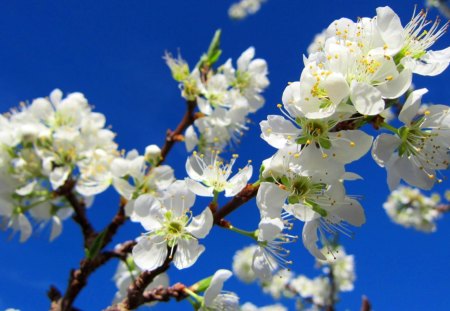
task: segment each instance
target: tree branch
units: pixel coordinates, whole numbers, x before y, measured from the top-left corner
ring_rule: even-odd
[[[369,301],[367,297],[363,296],[362,301],[362,303],[360,311],[370,311],[372,310],[370,301]]]
[[[195,101],[186,101],[187,109],[183,118],[174,131],[168,130],[166,135],[166,139],[164,144],[161,150],[161,159],[158,165],[162,163],[165,159],[175,143],[176,142],[181,140],[180,138],[184,131],[191,125],[192,125],[195,119],[194,112],[197,102]]]
[[[137,308],[141,305],[145,303],[149,302],[152,296],[152,291],[148,291],[148,296],[144,295],[145,290],[148,285],[153,281],[155,277],[162,273],[166,271],[170,268],[170,264],[173,258],[169,255],[173,252],[169,248],[168,254],[162,266],[159,267],[154,270],[150,271],[146,271],[142,272],[128,288],[128,294],[126,298],[121,302],[116,305],[108,307],[105,311],[121,311],[132,310]],[[158,293],[155,293],[156,297]]]
[[[76,180],[69,178],[65,183],[65,184],[55,191],[55,195],[65,197],[72,207],[74,211],[74,215],[72,217],[75,222],[78,223],[81,228],[83,234],[85,247],[87,247],[97,234],[95,230],[89,220],[86,214],[86,206],[84,201],[78,199],[76,195],[73,191],[76,183]]]
[[[224,219],[228,215],[241,206],[256,196],[260,185],[254,186],[249,184],[243,189],[225,205],[214,213],[214,224],[224,227],[229,227],[230,223]]]

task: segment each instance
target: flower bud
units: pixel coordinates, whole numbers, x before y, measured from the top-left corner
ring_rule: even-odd
[[[145,157],[146,161],[153,163],[153,164],[157,162],[161,159],[161,150],[157,145],[153,144],[154,145],[150,145],[145,148]]]

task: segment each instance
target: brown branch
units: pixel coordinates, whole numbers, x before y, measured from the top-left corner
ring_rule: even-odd
[[[371,304],[367,297],[363,296],[362,301],[362,303],[360,311],[371,311],[372,309]]]
[[[450,204],[441,204],[436,207],[436,209],[439,211],[437,212],[443,213],[450,212]]]
[[[147,286],[153,281],[155,277],[169,269],[172,258],[170,254],[173,252],[169,248],[168,254],[162,266],[159,267],[154,270],[150,271],[146,271],[142,272],[128,288],[128,294],[126,298],[121,302],[113,306],[108,307],[105,311],[121,311],[132,310],[137,308],[143,304],[149,302],[152,296],[149,290],[147,297],[144,293]]]
[[[163,301],[168,302],[171,298],[175,298],[177,302],[184,299],[188,296],[187,295],[184,290],[185,290],[186,286],[180,283],[177,283],[171,287],[165,288],[161,286],[157,288],[144,292],[143,295],[144,302],[147,303],[157,301]]]
[[[195,101],[186,101],[187,109],[183,118],[174,131],[168,130],[166,135],[166,139],[164,144],[161,150],[161,157],[160,161],[158,165],[162,163],[165,159],[175,143],[175,142],[180,141],[183,133],[190,125],[192,125],[195,119],[194,112],[197,102]]]
[[[81,260],[79,268],[71,270],[68,285],[63,297],[55,287],[51,287],[49,291],[49,297],[52,301],[51,310],[58,311],[74,310],[72,305],[80,292],[86,285],[89,277],[96,269],[103,265],[112,258],[122,258],[126,257],[126,252],[130,252],[134,245],[134,241],[129,241],[120,248],[112,252],[103,252],[96,255],[92,258],[85,258]],[[73,184],[68,191],[63,189],[62,193],[74,207],[75,213],[74,219],[81,227],[83,232],[85,248],[90,249],[91,245],[99,235],[94,229],[88,220],[85,213],[85,207],[84,203],[79,201],[73,191]],[[101,241],[100,252],[110,242],[121,225],[125,222],[126,218],[124,209],[125,201],[121,200],[118,211],[109,225],[105,228],[104,233],[103,241]],[[59,293],[59,298],[56,294]]]
[[[330,265],[329,267],[329,271],[328,276],[330,284],[330,289],[329,300],[329,304],[326,308],[327,311],[334,311],[335,309],[335,305],[336,287],[335,280],[332,267]]]
[[[94,228],[90,222],[86,214],[86,206],[84,201],[78,199],[76,195],[73,191],[76,184],[76,180],[69,178],[65,183],[65,184],[55,191],[55,196],[61,196],[65,197],[72,207],[74,211],[73,219],[81,228],[83,234],[85,247],[87,247],[97,234]]]
[[[60,293],[56,288],[52,286],[47,294],[52,302],[50,310],[55,311],[66,311],[77,310],[71,306],[81,290],[86,286],[89,275],[93,272],[99,267],[105,264],[109,260],[115,257],[108,253],[102,253],[91,259],[84,258],[80,263],[80,267],[77,269],[72,269],[71,271],[67,289],[63,297]]]
[[[224,219],[228,215],[241,206],[256,196],[260,185],[254,186],[249,184],[243,189],[225,205],[214,213],[214,224],[224,227],[229,227],[230,223]]]

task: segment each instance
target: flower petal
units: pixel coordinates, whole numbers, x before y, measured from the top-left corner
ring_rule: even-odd
[[[280,217],[282,207],[285,201],[288,196],[288,192],[279,188],[278,186],[272,183],[262,182],[258,190],[256,201],[257,201],[257,205],[260,211],[261,217],[277,218]]]
[[[133,247],[132,253],[134,261],[139,268],[143,270],[151,271],[161,266],[164,262],[167,256],[168,251],[167,248],[167,244],[162,236],[152,235],[154,236],[145,236],[138,240],[137,244]]]
[[[222,290],[224,282],[229,279],[232,275],[232,272],[228,270],[223,269],[219,269],[221,270],[216,271],[211,280],[209,287],[206,289],[204,297],[204,303],[206,307],[211,306],[215,298],[219,295]]]
[[[209,207],[207,207],[201,214],[193,218],[192,219],[190,223],[186,228],[187,231],[197,238],[204,238],[207,236],[211,229],[213,225],[213,216],[211,211]]]
[[[418,113],[421,102],[422,96],[428,92],[427,88],[422,88],[411,92],[403,106],[401,111],[399,115],[399,120],[405,124],[410,125],[412,121],[417,114]]]
[[[353,81],[351,85],[351,93],[350,97],[353,104],[358,112],[364,115],[375,115],[380,113],[384,110],[385,104],[384,100],[382,99],[382,95],[380,91],[376,88],[366,83],[364,83]]]
[[[183,239],[179,240],[177,244],[177,249],[173,259],[174,264],[178,269],[182,269],[187,268],[193,265],[201,254],[204,252],[205,248],[203,245],[199,245],[197,239],[193,238],[187,240]]]

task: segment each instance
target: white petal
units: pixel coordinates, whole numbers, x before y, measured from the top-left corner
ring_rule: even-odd
[[[351,85],[351,93],[350,97],[353,104],[358,112],[364,115],[375,115],[380,113],[384,110],[385,104],[380,91],[376,88],[366,83],[364,83],[353,81]]]
[[[429,178],[427,173],[423,170],[418,167],[417,164],[413,163],[412,160],[405,157],[402,157],[398,159],[393,167],[396,171],[399,176],[409,184],[420,188],[426,190],[428,190],[432,188],[435,182],[434,178]],[[429,169],[428,173],[434,175],[435,171]]]
[[[207,187],[204,185],[200,183],[189,178],[185,178],[186,184],[190,191],[191,191],[197,195],[200,196],[211,197],[213,196],[214,188],[215,187]]]
[[[311,207],[301,204],[287,204],[282,207],[286,210],[286,211],[298,219],[304,222],[307,222],[316,219],[320,217],[320,215],[314,211],[313,211]]]
[[[263,121],[260,123],[261,133],[261,138],[274,148],[280,149],[284,147],[289,144],[295,143],[295,139],[300,135],[301,131],[300,129],[293,125],[291,121],[286,120],[284,117],[276,115],[270,115],[267,117],[267,121]]]
[[[138,240],[138,242],[135,246],[132,251],[133,259],[136,264],[140,269],[144,270],[151,271],[161,266],[164,262],[167,256],[168,251],[167,248],[167,244],[162,236],[155,235],[150,237],[145,236]]]
[[[183,239],[179,240],[177,244],[177,248],[176,252],[174,256],[174,264],[178,269],[182,269],[187,268],[193,265],[201,254],[204,252],[205,248],[203,245],[199,245],[197,239],[193,238],[187,240]]]
[[[197,134],[195,132],[194,126],[192,125],[188,127],[185,132],[185,143],[187,151],[190,152],[196,147],[199,141]]]
[[[195,194],[189,190],[184,180],[178,180],[172,183],[166,191],[166,196],[163,202],[163,205],[171,209],[177,217],[178,216],[182,215],[185,211],[194,205],[195,201]]]
[[[18,218],[18,222],[20,233],[20,242],[24,242],[30,238],[32,231],[32,227],[30,222],[27,217],[23,214],[22,213],[17,216]]]
[[[417,114],[418,111],[421,103],[422,96],[428,92],[427,88],[423,88],[414,91],[409,95],[399,115],[399,120],[403,122],[405,124],[410,126],[411,122]]]
[[[62,231],[62,223],[60,218],[55,216],[53,216],[52,219],[52,224],[50,237],[50,241],[52,241],[60,235]]]
[[[232,272],[228,270],[223,269],[219,269],[221,270],[216,271],[211,280],[210,285],[206,290],[205,293],[204,298],[204,302],[206,307],[211,306],[215,298],[219,295],[222,290],[224,282],[229,279],[232,275]]]
[[[52,187],[55,191],[57,189],[64,184],[69,175],[71,171],[70,167],[69,167],[63,166],[65,167],[58,167],[54,168],[49,177]]]
[[[318,235],[317,233],[319,225],[319,220],[315,220],[305,223],[302,233],[302,238],[304,245],[312,255],[321,260],[326,260],[326,258],[322,252],[321,252],[317,246],[317,242],[319,241]]]
[[[253,256],[252,264],[252,268],[254,272],[258,277],[260,279],[263,281],[268,280],[272,277],[272,274],[273,270],[277,268],[277,265],[275,261],[268,256],[271,256],[267,254],[262,247],[258,247],[255,252]]]
[[[282,101],[285,109],[293,116],[301,116],[303,115],[300,111],[296,106],[300,103],[301,97],[301,92],[300,83],[301,82],[297,81],[288,85],[285,89],[282,96]]]
[[[186,228],[187,231],[197,238],[204,238],[207,236],[211,229],[213,225],[213,215],[209,207],[207,207],[201,214],[193,218],[192,219],[190,223]]]
[[[140,196],[135,200],[133,208],[133,212],[131,215],[131,220],[135,222],[140,222],[145,229],[149,231],[153,231],[158,229],[162,226],[161,224],[163,216],[163,210],[160,202],[152,196],[148,194],[145,194]]]
[[[249,64],[252,58],[254,57],[255,51],[254,47],[249,47],[248,49],[243,52],[239,58],[238,57],[237,64],[238,70],[243,71],[247,71]]]
[[[365,215],[364,211],[362,207],[358,201],[353,199],[347,198],[346,204],[339,205],[334,207],[333,212],[337,215],[343,220],[354,226],[362,226],[365,222]]]
[[[125,180],[121,178],[113,177],[112,182],[113,185],[117,192],[125,198],[125,199],[130,200],[135,190],[135,187],[131,185]]]
[[[379,166],[384,167],[396,150],[401,143],[400,138],[396,136],[388,134],[380,134],[375,140],[373,144],[372,152],[372,156]]]
[[[261,241],[271,241],[275,239],[278,234],[284,229],[284,224],[281,218],[271,218],[266,217],[262,218],[259,224],[258,240]]]
[[[228,184],[226,189],[225,190],[225,195],[226,197],[230,197],[234,196],[242,190],[247,184],[252,175],[253,171],[253,168],[250,164],[242,169],[234,176],[229,180],[227,184]]]
[[[20,188],[15,191],[18,195],[23,196],[29,195],[34,189],[35,186],[37,182],[35,181],[37,180],[33,180],[33,181]]]
[[[258,190],[256,201],[262,217],[276,218],[280,217],[282,207],[285,201],[288,196],[288,192],[281,189],[275,184],[266,182],[262,182]]]
[[[412,79],[412,71],[409,69],[404,69],[399,75],[392,80],[386,83],[377,86],[377,88],[381,93],[382,97],[391,99],[400,97],[402,95],[411,87]]]
[[[398,155],[396,155],[386,164],[387,176],[387,180],[388,186],[391,192],[395,190],[400,183],[401,178],[400,176],[394,168],[392,168],[392,163],[394,163],[399,159]]]
[[[323,150],[328,154],[328,156],[335,159],[340,162],[345,164],[350,163],[359,159],[367,153],[370,149],[372,145],[373,137],[360,130],[346,130],[337,132],[329,133],[330,140],[334,141],[331,148],[327,150]]]
[[[82,195],[88,197],[93,196],[99,194],[103,192],[108,188],[111,183],[112,179],[108,178],[103,179],[105,180],[93,181],[79,179],[75,188],[76,191]]]
[[[387,45],[387,48],[393,50],[394,54],[395,53],[400,50],[404,42],[404,30],[401,24],[400,18],[398,16],[390,7],[386,6],[387,7],[380,7],[376,9],[377,15],[377,26],[380,32],[381,36]]]
[[[200,163],[201,160],[198,159],[196,155],[193,155],[189,157],[188,156],[185,166],[186,171],[189,177],[197,181],[202,181],[203,179],[202,174],[203,176],[204,167],[202,167],[203,163]]]
[[[340,104],[342,100],[346,98],[349,94],[349,87],[343,75],[339,73],[332,73],[326,77],[322,84],[331,100],[336,106]]]

